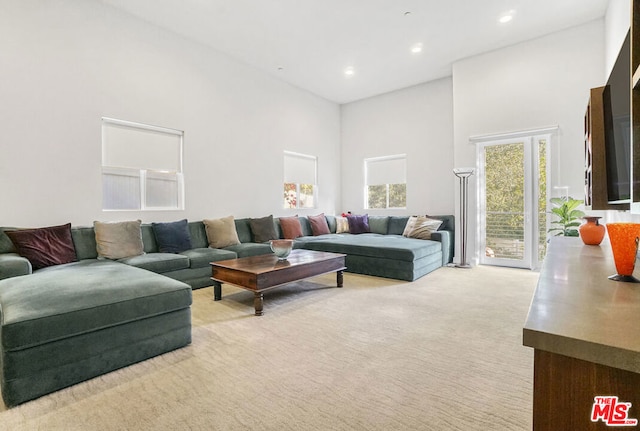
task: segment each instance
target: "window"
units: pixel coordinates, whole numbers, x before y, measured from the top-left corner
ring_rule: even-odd
[[[153,210],[184,209],[184,194],[182,166],[183,142],[183,132],[176,130],[108,118],[102,118],[102,164],[103,210]]]
[[[317,157],[286,151],[284,153],[284,208],[315,208],[316,204],[317,163]]]
[[[406,154],[371,158],[365,159],[365,209],[406,208]]]

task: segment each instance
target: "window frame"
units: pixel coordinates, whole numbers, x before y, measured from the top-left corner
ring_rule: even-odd
[[[363,191],[364,209],[384,210],[407,209],[407,194],[406,190],[407,182],[406,178],[407,176],[407,154],[397,154],[393,155],[367,158],[364,159],[364,189]],[[404,161],[404,171],[402,175],[404,182],[398,182],[379,184],[369,184],[369,171],[371,170],[370,163],[378,163],[388,161],[394,161],[396,160],[400,160]],[[377,186],[385,186],[385,208],[371,208],[369,201],[369,187],[374,187]],[[398,184],[405,184],[405,206],[401,207],[390,207],[390,192],[391,186]]]
[[[184,158],[184,131],[114,118],[102,117],[101,126],[102,138],[101,142],[102,158],[101,168],[102,188],[102,211],[106,212],[115,211],[151,211],[184,210],[185,206],[184,197],[185,193],[184,184],[183,162]],[[107,138],[107,130],[108,126],[122,127],[134,131],[155,132],[178,138],[178,151],[175,170],[169,169],[150,168],[142,166],[120,166],[106,163],[108,147]],[[109,175],[120,175],[138,178],[139,195],[137,201],[139,207],[121,208],[106,208],[105,195],[105,177]],[[175,205],[152,205],[148,203],[149,196],[147,184],[155,176],[166,176],[165,180],[175,183],[175,194],[167,195],[171,200],[175,200]]]
[[[295,207],[289,206],[286,205],[286,201],[282,203],[285,210],[290,209],[313,209],[318,207],[317,203],[318,199],[318,157],[316,156],[285,150],[284,153],[284,166],[283,171],[284,175],[283,188],[288,184],[295,184],[296,188],[295,193],[295,197],[296,203]],[[302,159],[309,161],[313,161],[314,166],[313,179],[313,183],[292,181],[289,181],[287,170],[287,157]],[[311,184],[313,190],[312,194],[313,198],[313,206],[309,207],[300,205],[301,199],[301,185]]]

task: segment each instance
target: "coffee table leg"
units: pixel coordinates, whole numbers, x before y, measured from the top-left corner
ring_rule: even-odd
[[[343,287],[343,271],[341,270],[339,271],[337,271],[337,287]]]
[[[218,301],[221,300],[221,283],[216,281],[213,282],[214,290],[214,301]]]
[[[263,294],[260,292],[254,292],[254,300],[255,316],[259,316],[263,315]]]

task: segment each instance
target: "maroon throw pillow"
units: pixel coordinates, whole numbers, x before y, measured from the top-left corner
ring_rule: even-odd
[[[290,217],[280,217],[279,220],[280,224],[283,234],[283,239],[294,239],[303,236],[302,231],[301,225],[298,219],[298,216],[294,216]]]
[[[5,232],[14,244],[19,255],[28,259],[34,270],[50,266],[73,262],[77,260],[75,249],[72,239],[71,232],[71,223],[63,225],[33,229],[6,230]]]
[[[329,234],[330,232],[328,224],[324,213],[316,216],[309,216],[307,217],[310,223],[313,235],[316,236],[324,234]]]
[[[347,215],[347,219],[349,226],[349,232],[353,234],[369,233],[370,229],[368,219],[368,214],[363,215]]]

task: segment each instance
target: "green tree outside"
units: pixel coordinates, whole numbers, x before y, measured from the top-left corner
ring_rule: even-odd
[[[524,257],[524,220],[525,146],[523,142],[518,143],[490,146],[485,147],[486,221],[486,234],[487,252],[498,258],[520,259]],[[547,199],[546,158],[546,140],[538,140],[538,146],[539,176],[537,194],[539,231],[538,258],[542,260],[546,252]]]
[[[373,209],[398,208],[406,208],[406,183],[398,184],[369,185],[367,190],[368,194],[367,198],[368,208]]]

